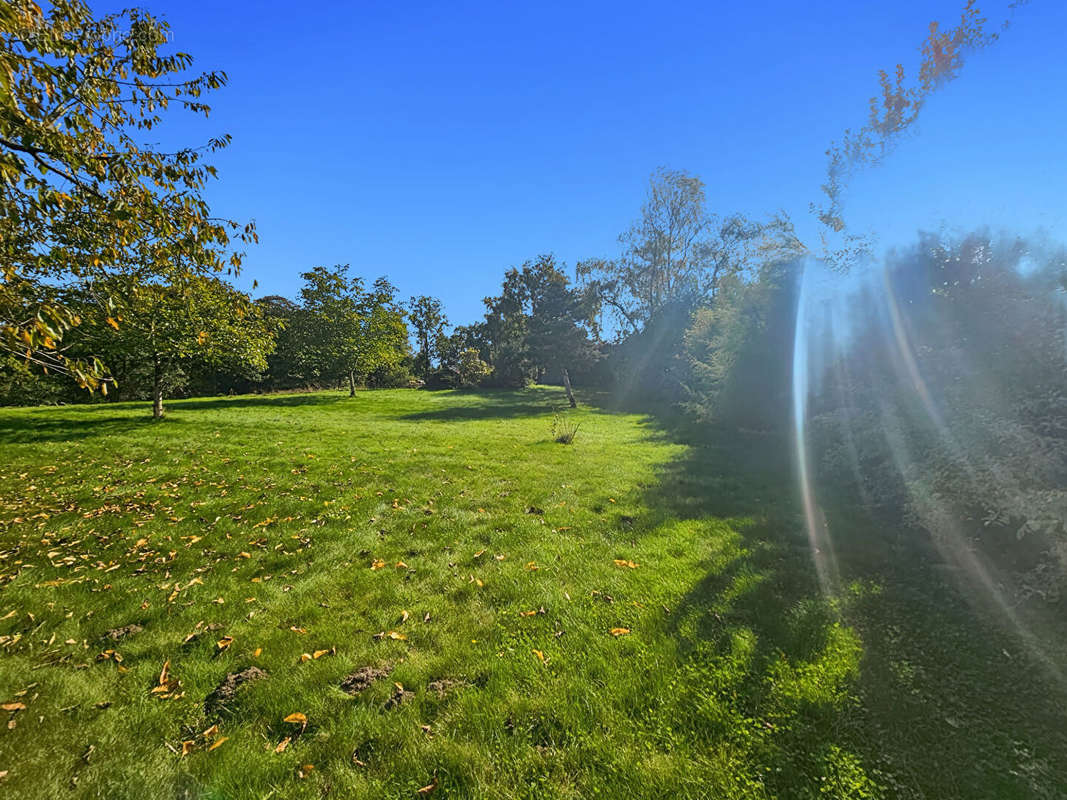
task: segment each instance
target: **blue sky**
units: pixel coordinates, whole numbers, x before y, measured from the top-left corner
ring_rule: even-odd
[[[181,0],[141,0],[173,25],[174,47],[194,55],[197,69],[224,69],[231,83],[210,98],[215,110],[209,120],[175,119],[159,137],[192,144],[226,131],[235,137],[231,148],[215,159],[222,178],[207,193],[217,214],[256,221],[263,242],[250,250],[240,285],[260,284],[256,294],[297,294],[300,272],[318,264],[348,263],[369,279],[386,273],[405,295],[423,292],[441,297],[453,322],[467,324],[482,314],[481,298],[498,290],[503,270],[546,251],[568,262],[616,253],[616,237],[638,214],[648,175],[660,164],[702,176],[713,210],[759,215],[785,209],[809,241],[817,231],[807,211],[823,178],[825,147],[847,127],[862,124],[879,68],[915,64],[930,19],[956,20],[963,0],[840,0],[658,3],[592,2],[313,3]],[[849,199],[854,221],[890,242],[906,239],[920,226],[1062,227],[1067,169],[1067,114],[1062,101],[1067,75],[1061,32],[1067,29],[1067,2],[1031,0],[998,45],[974,58],[960,79],[933,99],[919,126],[885,167],[859,178]],[[1006,2],[979,2],[992,19],[1000,18]],[[96,2],[97,11],[113,10],[121,4]]]

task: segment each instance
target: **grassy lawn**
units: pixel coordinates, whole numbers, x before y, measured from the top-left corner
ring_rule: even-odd
[[[880,570],[894,557],[877,538],[840,554],[849,577],[835,598],[820,593],[785,463],[789,448],[763,438],[697,441],[643,417],[587,407],[572,414],[582,425],[573,446],[551,441],[551,418],[563,399],[554,389],[475,394],[389,391],[194,400],[170,403],[168,419],[152,424],[143,405],[0,410],[0,768],[3,797],[199,798],[468,798],[1067,797],[1062,687],[1017,639],[979,616],[933,572],[914,565]]]

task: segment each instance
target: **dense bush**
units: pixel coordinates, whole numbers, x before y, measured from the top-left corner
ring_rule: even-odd
[[[1017,591],[1054,600],[1061,595],[1067,564],[1067,374],[1064,302],[1064,256],[1061,250],[978,234],[949,241],[925,235],[915,247],[891,256],[882,279],[841,301],[852,319],[849,340],[836,342],[836,351],[815,359],[828,365],[813,398],[813,446],[818,458],[820,486],[926,530],[949,558],[965,557],[975,546],[993,569],[1015,574]]]

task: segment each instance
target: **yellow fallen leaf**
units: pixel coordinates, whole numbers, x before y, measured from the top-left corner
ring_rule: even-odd
[[[229,737],[223,736],[215,740],[213,744],[208,748],[208,752],[212,751],[218,747],[223,743],[228,740]]]
[[[485,549],[483,548],[478,551],[474,554],[473,558],[478,558],[484,554],[485,553]]]
[[[542,651],[537,649],[533,649],[532,652],[543,664],[545,661],[545,657]]]
[[[312,658],[316,660],[329,653],[329,650],[322,649],[314,651]]]
[[[410,616],[410,614],[407,610],[403,610],[401,616],[400,623],[402,624],[407,621]]]
[[[640,565],[631,560],[619,559],[614,559],[614,563],[618,566],[623,567],[627,567],[631,569],[635,569]]]
[[[19,702],[12,702],[10,703],[6,703],[0,706],[4,711],[12,712],[24,710],[27,708],[23,703]]]
[[[233,637],[228,635],[223,637],[217,642],[217,646],[220,651],[224,650],[230,646],[234,642]]]
[[[253,658],[257,658],[262,654],[262,648],[258,648],[258,647],[254,650],[253,654]]]
[[[395,631],[391,630],[385,635],[390,639],[403,641],[407,639],[406,635],[402,633]]]
[[[195,745],[194,741],[190,740],[182,741],[181,757],[185,757],[188,753],[192,751]]]
[[[305,779],[314,769],[314,765],[310,764],[303,764],[298,771],[298,778]]]
[[[273,751],[276,753],[282,753],[287,748],[291,741],[291,737],[287,736],[280,741]]]
[[[537,611],[533,610],[528,611],[522,611],[518,613],[522,617],[529,617],[537,614]]]
[[[382,559],[375,559],[371,565],[371,570],[377,570],[385,567],[385,561]]]
[[[219,731],[219,724],[215,724],[202,732],[201,736],[204,738],[209,738],[213,737],[217,735]]]
[[[631,631],[627,628],[620,628],[612,628],[610,632],[612,635],[616,637],[629,634]]]
[[[305,663],[308,661],[312,660],[312,656],[307,653],[303,653],[300,657],[300,662]]]
[[[288,723],[301,724],[307,725],[307,719],[306,715],[300,712],[294,712],[285,717],[283,721]]]
[[[400,568],[407,569],[409,568],[407,564],[406,563],[402,561],[398,561],[395,566],[395,567],[399,569]]]
[[[538,565],[534,561],[530,561],[525,565],[525,569],[531,571],[535,571],[539,569]]]
[[[427,795],[435,791],[438,786],[438,781],[436,775],[431,783],[422,787],[417,790],[417,794],[423,795]]]

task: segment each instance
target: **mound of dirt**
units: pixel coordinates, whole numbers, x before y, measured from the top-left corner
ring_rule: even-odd
[[[264,670],[255,666],[251,666],[242,671],[228,674],[205,701],[205,711],[209,714],[219,710],[226,710],[228,702],[232,701],[239,687],[245,684],[268,677],[268,673]]]
[[[350,674],[341,682],[340,687],[343,691],[352,696],[357,696],[377,680],[388,676],[392,669],[390,664],[383,667],[376,667],[366,666]]]

